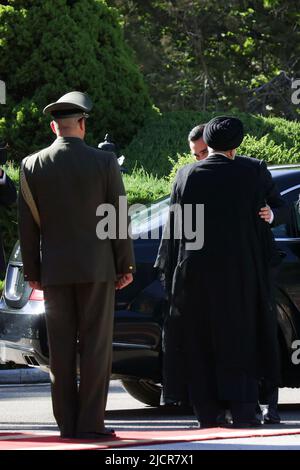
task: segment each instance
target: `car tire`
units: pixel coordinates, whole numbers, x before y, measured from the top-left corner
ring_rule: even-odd
[[[149,380],[145,380],[141,379],[142,380],[122,380],[122,383],[126,391],[134,398],[143,403],[151,406],[158,407],[160,403],[161,387],[160,385],[153,382]]]

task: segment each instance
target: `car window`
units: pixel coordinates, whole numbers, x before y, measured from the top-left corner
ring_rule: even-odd
[[[136,210],[130,211],[131,221],[131,227],[133,235],[135,235],[147,232],[158,229],[164,225],[168,216],[169,204],[170,199],[169,196],[161,199],[153,203],[146,206],[136,206]]]
[[[273,233],[275,238],[286,238],[290,236],[288,233],[288,228],[286,224],[283,224],[272,228]]]
[[[283,196],[287,201],[290,207],[290,215],[288,223],[277,226],[272,229],[275,238],[296,238],[300,237],[300,213],[299,198],[300,188],[295,189],[295,190],[287,192]]]

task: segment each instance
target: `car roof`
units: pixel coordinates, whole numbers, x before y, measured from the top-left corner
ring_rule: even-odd
[[[296,165],[285,165],[269,166],[268,168],[270,171],[274,180],[279,188],[280,191],[296,186],[300,185],[300,165],[294,164]]]

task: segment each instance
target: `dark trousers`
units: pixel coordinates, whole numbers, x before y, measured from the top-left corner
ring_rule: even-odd
[[[214,400],[212,399],[202,403],[196,403],[193,408],[196,416],[202,427],[208,424],[214,424],[217,426],[221,424],[226,424],[225,417],[225,413],[227,409],[231,412],[233,423],[237,425],[242,424],[250,423],[255,420],[256,416],[256,402],[241,402],[237,401],[221,402],[218,400]]]
[[[269,404],[269,411],[277,413],[278,397],[279,392],[278,385],[271,382],[267,379],[261,379],[260,384],[260,391],[259,402],[265,404]],[[276,293],[276,281],[279,275],[281,267],[281,263],[278,261],[281,254],[281,260],[284,256],[284,252],[276,252],[276,257],[274,258],[274,262],[269,271],[270,277],[270,300],[272,307],[274,315],[274,321],[277,325],[277,316]],[[278,359],[280,362],[280,355]],[[275,263],[277,259],[277,264]]]
[[[115,285],[112,281],[105,283],[90,283],[56,286],[46,286],[44,289],[46,317],[49,345],[50,358],[52,402],[54,415],[62,435],[74,435],[78,432],[101,432],[104,428],[104,417],[111,369],[112,351],[113,318],[115,289]],[[77,388],[77,355],[79,351],[80,384]]]
[[[216,372],[216,368],[211,365],[211,367],[203,367],[200,374],[195,376],[191,379],[189,391],[195,414],[201,425],[216,423],[219,417],[224,414],[225,409],[230,409],[234,424],[243,423],[249,423],[255,419],[256,404],[258,399],[258,381],[244,373],[228,369],[221,369]]]

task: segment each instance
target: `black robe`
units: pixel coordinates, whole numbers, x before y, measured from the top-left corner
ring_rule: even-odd
[[[245,389],[243,377],[256,378],[266,378],[277,384],[279,380],[279,372],[276,315],[270,304],[269,268],[276,252],[270,226],[258,216],[259,209],[265,205],[266,199],[276,198],[276,192],[271,176],[263,162],[242,156],[232,160],[222,155],[213,155],[202,161],[188,165],[179,170],[172,190],[171,205],[177,203],[182,207],[186,204],[204,204],[204,247],[196,251],[187,250],[185,237],[178,241],[173,236],[178,221],[171,211],[164,233],[171,232],[169,241],[163,238],[155,265],[165,274],[165,283],[170,308],[165,320],[163,342],[164,356],[164,400],[185,401],[188,387],[192,400],[205,401],[210,397],[222,400],[253,401],[251,391]],[[278,209],[284,209],[284,203],[278,194]],[[276,202],[271,205],[276,218]]]

